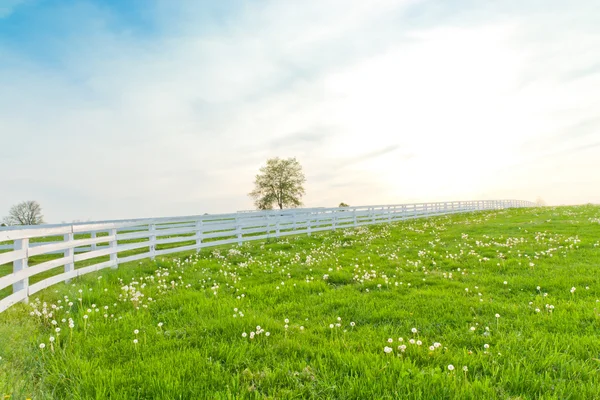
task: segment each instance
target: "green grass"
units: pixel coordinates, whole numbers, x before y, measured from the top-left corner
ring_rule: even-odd
[[[18,304],[0,316],[0,393],[15,399],[169,399],[294,398],[369,399],[373,398],[474,399],[600,399],[600,206],[572,207],[524,209],[476,213],[287,238],[283,240],[212,249],[175,258],[162,258],[87,275],[70,283],[53,286],[31,299],[31,305]],[[44,301],[52,317],[42,314]],[[249,339],[259,326],[265,331]],[[74,329],[68,328],[68,317],[74,320]],[[57,337],[52,319],[61,330]],[[51,349],[49,336],[57,338]],[[428,347],[440,343],[433,351]]]

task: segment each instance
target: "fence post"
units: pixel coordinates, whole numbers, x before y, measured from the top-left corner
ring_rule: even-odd
[[[91,238],[93,239],[97,238],[97,232],[93,231],[95,232],[91,232]],[[93,251],[97,249],[97,244],[95,243],[94,242],[91,246],[91,250]]]
[[[312,212],[308,212],[306,217],[307,229],[307,235],[310,236],[311,236],[311,224]]]
[[[74,249],[73,245],[74,235],[72,231],[69,233],[64,235],[64,241],[68,243],[70,247],[64,250],[64,257],[68,259],[64,266],[64,273],[68,273],[74,271]],[[68,283],[72,280],[69,279],[64,282]]]
[[[371,222],[374,223],[375,223],[375,208],[373,207],[370,208],[371,216]]]
[[[337,215],[337,211],[332,211],[333,216],[332,219],[332,230],[335,231],[336,229]]]
[[[155,259],[156,251],[156,225],[154,224],[150,224],[149,227],[149,233],[150,233],[149,237],[149,241],[150,259],[153,260]]]
[[[275,237],[278,238],[280,237],[280,226],[281,214],[278,216],[277,217],[275,225],[275,229],[276,233],[275,232]]]
[[[297,216],[295,208],[292,212],[292,217],[293,221],[292,226],[293,224],[293,229],[291,230],[295,231],[297,228]]]
[[[237,215],[236,214],[235,223],[235,231],[236,229],[237,242],[238,246],[241,246],[242,244],[242,237],[241,224]]]
[[[265,210],[267,233],[267,239],[271,238],[270,237],[270,215],[268,209],[266,212]]]
[[[354,208],[353,211],[353,221],[354,227],[357,227],[358,225],[356,212],[357,212],[356,208]]]
[[[202,242],[203,230],[203,223],[202,219],[200,219],[196,221],[196,250],[197,254],[200,251]]]
[[[388,219],[388,223],[391,223],[392,217],[391,211],[391,207],[389,206],[387,207]]]
[[[23,258],[18,260],[13,261],[13,273],[15,274],[20,271],[25,270],[28,266],[28,257],[29,239],[20,239],[14,241],[14,250],[24,250],[25,254]],[[23,280],[13,283],[13,293],[20,292],[18,291],[24,290],[26,296],[23,302],[27,304],[28,302],[28,294],[29,278],[26,276]]]
[[[109,230],[109,235],[114,237],[113,238],[109,243],[109,246],[111,250],[110,256],[110,260],[114,264],[110,267],[113,269],[117,269],[118,267],[117,246],[117,240],[116,236],[117,234],[117,230],[118,229],[114,228]]]

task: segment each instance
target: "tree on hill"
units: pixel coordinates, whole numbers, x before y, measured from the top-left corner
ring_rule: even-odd
[[[25,201],[11,207],[8,216],[4,218],[3,223],[9,226],[12,225],[38,225],[44,223],[41,205],[36,201]]]
[[[289,207],[293,208],[302,205],[301,199],[305,192],[303,185],[306,180],[300,164],[295,158],[281,159],[277,157],[267,160],[266,166],[260,168],[260,173],[256,175],[255,182],[255,188],[249,195],[254,201],[256,208],[262,210],[273,209],[274,205],[280,208]]]
[[[338,207],[349,207],[349,205],[343,202],[341,202]]]

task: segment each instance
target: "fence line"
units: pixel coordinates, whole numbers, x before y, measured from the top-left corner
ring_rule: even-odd
[[[388,223],[417,218],[473,211],[535,206],[535,203],[519,200],[479,200],[350,207],[322,208],[307,208],[245,212],[212,215],[104,221],[84,223],[0,228],[0,243],[9,242],[0,246],[0,272],[3,265],[12,263],[12,273],[0,277],[0,292],[12,285],[12,293],[0,299],[0,313],[19,301],[28,301],[29,296],[54,284],[106,268],[117,268],[119,264],[179,252],[194,250],[198,251],[202,248],[270,238],[340,229],[380,223]],[[29,278],[62,267],[62,273],[31,283]]]

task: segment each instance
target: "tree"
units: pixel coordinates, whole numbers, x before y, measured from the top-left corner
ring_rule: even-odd
[[[543,198],[539,197],[536,200],[536,206],[541,207],[543,207],[547,205],[547,204]]]
[[[349,205],[343,202],[341,202],[338,207],[349,207]]]
[[[306,180],[300,164],[295,158],[281,159],[277,157],[267,160],[266,166],[260,168],[260,173],[256,175],[255,182],[255,189],[249,195],[254,201],[256,207],[261,210],[272,209],[275,203],[281,210],[285,207],[297,207],[302,205],[301,198],[305,193],[303,185]]]
[[[5,217],[3,222],[7,225],[38,225],[44,223],[41,206],[37,201],[25,201],[13,206],[12,206],[7,217]]]

